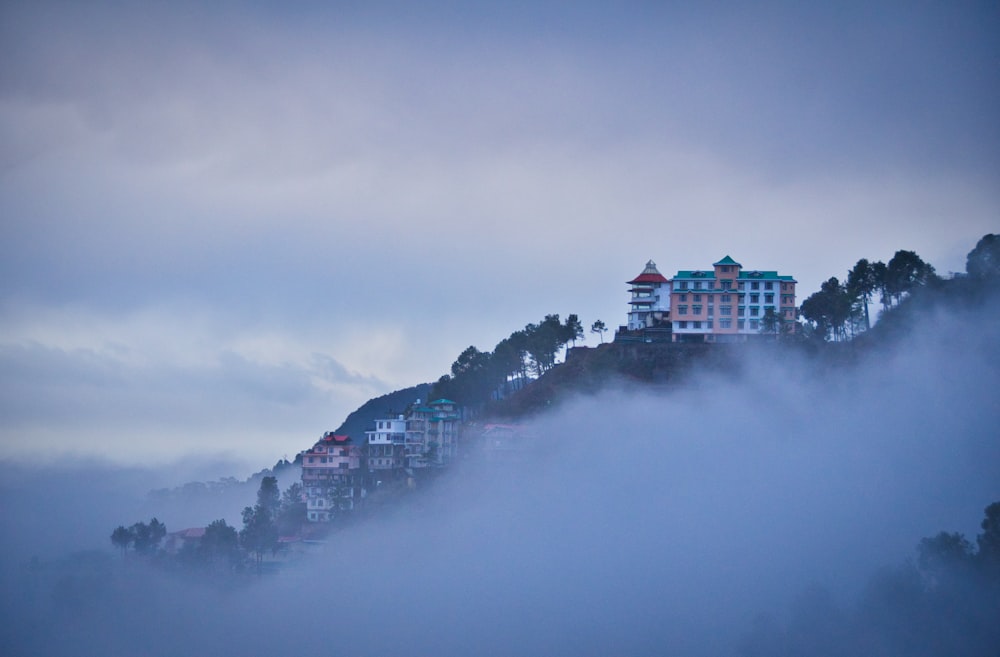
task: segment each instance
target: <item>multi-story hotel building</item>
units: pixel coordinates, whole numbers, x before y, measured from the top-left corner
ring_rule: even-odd
[[[727,256],[714,264],[711,270],[679,270],[670,283],[670,298],[672,339],[676,342],[688,341],[723,342],[745,341],[750,335],[794,331],[796,315],[795,290],[796,282],[792,276],[780,275],[775,271],[744,270],[741,264]]]

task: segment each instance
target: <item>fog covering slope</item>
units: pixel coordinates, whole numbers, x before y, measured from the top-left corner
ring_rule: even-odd
[[[639,395],[611,391],[574,401],[536,423],[537,449],[518,467],[466,464],[408,503],[332,537],[325,553],[280,573],[219,587],[176,573],[152,572],[137,562],[122,565],[108,543],[74,577],[46,578],[13,554],[23,555],[37,538],[50,540],[69,513],[76,524],[91,519],[110,535],[104,495],[87,511],[88,492],[66,474],[64,493],[78,500],[71,506],[10,506],[28,499],[25,479],[5,484],[1,643],[8,654],[29,655],[679,655],[737,655],[740,639],[760,611],[783,615],[804,588],[820,585],[839,601],[850,602],[879,567],[907,559],[919,539],[945,529],[974,536],[985,505],[1000,498],[1000,449],[997,392],[1000,387],[1000,312],[994,303],[962,314],[919,316],[911,334],[893,347],[871,353],[861,366],[820,371],[815,361],[766,357],[751,351],[738,379],[715,374],[674,392]],[[7,534],[11,527],[25,527],[21,514],[47,515],[50,531],[39,537]],[[98,473],[113,482],[119,472]]]

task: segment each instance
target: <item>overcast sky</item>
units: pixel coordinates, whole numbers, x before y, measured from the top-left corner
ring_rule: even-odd
[[[74,453],[136,463],[223,452],[263,466],[306,447],[368,398],[439,377],[469,343],[487,351],[512,331],[551,312],[616,326],[625,320],[628,281],[652,258],[664,273],[707,266],[727,253],[751,269],[775,269],[798,278],[800,300],[862,257],[886,260],[898,249],[914,249],[942,273],[964,270],[965,255],[984,233],[1000,231],[1000,8],[994,3],[840,3],[825,9],[789,4],[557,3],[352,3],[100,3],[3,2],[0,15],[0,457],[38,459],[40,454]]]

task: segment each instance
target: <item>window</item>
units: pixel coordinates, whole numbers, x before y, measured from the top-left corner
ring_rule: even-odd
[[[755,317],[759,316],[759,307],[751,307],[750,309],[750,313],[751,317]]]
[[[720,281],[721,285],[722,290],[730,290],[732,285],[732,280],[726,279]]]
[[[727,294],[722,294],[720,300],[723,303],[730,303],[731,301],[731,295]]]
[[[773,282],[769,281],[768,281],[764,283],[764,289],[767,290],[772,290],[773,288]]]
[[[701,289],[702,285],[703,284],[699,281],[695,281],[697,282],[694,282],[694,289],[699,290]]]
[[[772,293],[768,293],[764,295],[766,304],[773,304],[774,302],[774,294]]]
[[[750,297],[750,303],[759,303],[759,299],[760,295],[758,294],[751,294]]]
[[[694,294],[693,297],[693,301],[696,302],[701,302],[702,300],[702,295],[700,294]]]
[[[738,309],[738,316],[741,317],[745,316],[745,307],[743,306],[739,306]]]
[[[738,320],[737,324],[738,330],[745,330],[745,320]]]
[[[721,271],[724,272],[728,273],[730,270],[730,266],[728,265],[724,265],[721,267]]]
[[[692,328],[695,329],[701,329],[701,322],[699,321],[695,321],[693,322],[692,323]]]
[[[694,305],[693,304],[692,309],[693,314],[697,314],[695,315],[701,314],[702,310],[702,306],[700,305]]]
[[[678,314],[681,315],[686,315],[689,308],[685,305],[679,305],[678,308]]]
[[[713,321],[714,320],[710,319],[706,321],[706,328],[711,330],[712,328],[713,330]]]
[[[687,290],[688,288],[688,283],[685,281],[680,281],[678,285],[678,289],[681,290]]]
[[[681,329],[686,329],[687,327],[687,322],[685,321],[679,321],[678,324],[678,328]]]
[[[758,290],[760,285],[759,282],[755,281],[751,282],[751,289],[754,290]]]
[[[743,282],[739,282],[738,285],[738,289],[739,291],[743,291],[745,288],[745,283]]]
[[[759,321],[757,320],[750,320],[750,330],[756,331],[759,330]]]
[[[720,315],[725,316],[732,316],[732,305],[720,305]]]
[[[719,323],[720,329],[731,329],[732,325],[732,319],[720,319]]]
[[[686,302],[687,300],[687,296],[689,296],[685,293],[686,294],[680,294],[679,297],[679,301],[682,302]]]

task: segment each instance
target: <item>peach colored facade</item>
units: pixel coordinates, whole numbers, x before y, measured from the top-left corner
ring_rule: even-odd
[[[780,275],[776,271],[744,270],[741,264],[727,256],[707,270],[679,270],[670,283],[671,328],[673,341],[725,342],[742,341],[761,334],[794,331],[796,315],[795,296],[796,282],[792,276]],[[776,316],[772,327],[768,314],[769,310]]]

